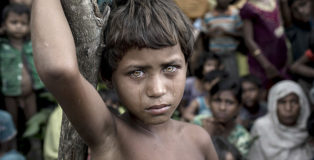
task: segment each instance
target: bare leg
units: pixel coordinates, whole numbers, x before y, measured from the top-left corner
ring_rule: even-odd
[[[30,92],[32,93],[28,95],[24,97],[23,96],[24,106],[25,104],[24,109],[24,113],[27,121],[28,120],[37,112],[36,96],[34,92]]]
[[[15,97],[7,97],[6,95],[5,100],[5,108],[11,115],[14,122],[16,128],[18,128],[18,105],[17,98]]]

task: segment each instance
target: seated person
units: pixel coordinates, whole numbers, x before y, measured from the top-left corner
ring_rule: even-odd
[[[241,99],[241,95],[240,88],[237,82],[230,80],[224,79],[215,85],[214,85],[210,92],[210,109],[213,115],[203,119],[201,125],[208,131],[210,135],[215,136],[221,136],[225,138],[238,149],[243,157],[246,157],[251,143],[251,137],[248,131],[241,125],[236,123],[236,119],[238,115],[240,109]]]
[[[278,83],[271,88],[268,97],[268,113],[264,116],[256,120],[251,131],[252,136],[257,137],[250,150],[248,157],[249,160],[263,160],[267,159],[282,160],[307,160],[313,157],[314,153],[314,148],[311,148],[307,141],[309,136],[306,130],[306,122],[310,113],[309,103],[300,86],[296,83],[290,80],[286,80]]]
[[[210,115],[211,113],[209,106],[209,99],[210,99],[208,94],[205,95],[196,97],[185,110],[183,116],[184,119],[188,121],[193,121],[194,117],[197,115]],[[227,74],[223,71],[218,70],[214,70],[206,74],[204,78],[203,79],[203,88],[209,93],[211,89],[222,77],[227,76]]]
[[[12,119],[12,116],[7,112],[3,110],[0,110],[0,160],[25,160],[24,156],[19,153],[13,148],[17,147],[15,146],[15,138],[17,134],[17,131],[14,125],[14,123]]]
[[[184,107],[188,106],[196,97],[205,95],[206,91],[203,86],[203,79],[206,74],[210,72],[219,68],[220,66],[220,60],[218,56],[212,53],[203,53],[199,58],[197,64],[194,71],[193,72],[193,76],[187,78],[182,102]]]
[[[241,78],[241,84],[242,96],[241,94],[242,102],[242,106],[243,106],[240,110],[240,112],[237,121],[241,124],[249,131],[250,131],[254,121],[258,118],[266,114],[267,112],[267,108],[266,103],[261,101],[260,99],[261,89],[261,82],[256,76],[252,75],[247,75]]]

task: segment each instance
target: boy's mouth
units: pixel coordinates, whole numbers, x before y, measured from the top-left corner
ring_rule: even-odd
[[[162,104],[158,105],[154,105],[149,107],[145,109],[145,111],[151,114],[156,115],[163,114],[167,112],[171,107],[171,105],[167,104]]]

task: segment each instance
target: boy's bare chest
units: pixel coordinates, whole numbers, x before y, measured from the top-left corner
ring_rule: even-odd
[[[112,144],[110,148],[104,147],[107,149],[102,151],[103,152],[99,154],[102,155],[99,159],[104,159],[104,157],[109,157],[105,159],[126,160],[176,160],[203,160],[204,157],[196,145],[192,143],[188,140],[180,139],[180,137],[176,137],[158,138],[134,135],[130,132],[129,135],[121,135],[118,139],[113,141],[116,144]],[[96,160],[96,157],[92,158]]]

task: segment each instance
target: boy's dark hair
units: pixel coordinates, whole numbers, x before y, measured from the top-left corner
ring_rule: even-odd
[[[241,76],[240,82],[241,84],[245,82],[249,82],[254,84],[254,86],[255,84],[257,88],[261,88],[262,87],[262,83],[260,79],[257,77],[251,74],[247,74],[249,75],[246,75],[242,77]]]
[[[220,66],[221,61],[218,55],[215,54],[211,52],[205,52],[203,53],[202,53],[200,57],[199,57],[196,65],[197,65],[194,70],[194,74],[198,79],[202,79],[204,77],[203,73],[203,69],[204,65],[207,60],[216,60],[218,62],[218,66]]]
[[[213,143],[217,153],[219,159],[222,160],[226,159],[226,157],[227,153],[231,153],[234,159],[237,160],[242,160],[242,157],[240,153],[236,147],[230,143],[224,138],[219,136],[214,136],[213,139]]]
[[[229,77],[225,77],[212,87],[209,93],[210,95],[211,96],[212,96],[220,92],[228,90],[232,91],[232,92],[240,105],[241,101],[241,91],[239,83],[240,82],[236,79],[230,79]]]
[[[203,79],[204,82],[210,82],[217,78],[219,78],[223,79],[227,77],[228,77],[228,75],[225,71],[221,70],[214,70],[210,72],[205,75]]]
[[[194,43],[192,28],[190,22],[172,0],[116,0],[113,5],[111,14],[109,17],[107,27],[104,34],[105,36],[105,42],[106,46],[103,55],[101,69],[102,79],[111,81],[111,77],[117,66],[117,65],[127,51],[131,49],[144,49],[142,48],[160,49],[180,44],[181,49],[187,62],[192,52]]]
[[[5,22],[10,12],[20,15],[25,14],[29,15],[28,16],[28,22],[30,19],[30,10],[26,5],[13,3],[8,5],[3,9],[2,14],[2,22]]]

